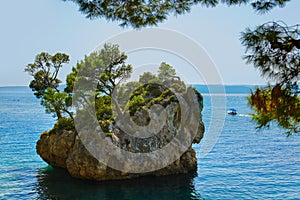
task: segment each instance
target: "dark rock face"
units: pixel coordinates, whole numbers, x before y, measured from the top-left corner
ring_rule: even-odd
[[[91,154],[87,149],[78,135],[75,131],[64,131],[59,134],[52,131],[42,134],[36,146],[37,152],[45,162],[55,167],[66,168],[69,173],[75,178],[95,180],[99,181],[108,180],[127,179],[150,175],[160,176],[174,174],[186,173],[197,168],[196,153],[190,144],[185,152],[178,159],[165,167],[154,171],[143,173],[130,173],[126,171],[120,171],[112,168],[104,164],[94,157]],[[176,135],[180,131],[184,132],[184,139],[192,137],[192,132],[196,130],[190,130],[189,127],[180,127],[180,116],[184,114],[183,112],[191,112],[187,109],[181,110],[177,103],[170,103],[165,109],[165,115],[166,122],[156,135],[146,138],[138,138],[131,135],[124,134],[118,127],[113,127],[113,133],[106,137],[105,139],[112,143],[117,147],[127,151],[145,153],[154,151],[167,145]],[[192,140],[193,143],[199,143],[203,137],[204,127],[201,114],[196,122],[198,129]],[[149,115],[137,112],[136,116],[133,117],[135,122],[145,124]],[[198,98],[198,102],[202,105],[202,98]],[[134,166],[129,165],[128,169]],[[147,111],[152,115],[151,111]]]

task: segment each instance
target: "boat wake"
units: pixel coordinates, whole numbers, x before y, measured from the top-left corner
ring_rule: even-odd
[[[247,114],[238,114],[238,116],[243,117],[251,117],[251,115]]]

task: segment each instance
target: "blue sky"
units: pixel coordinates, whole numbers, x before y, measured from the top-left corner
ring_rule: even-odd
[[[70,2],[64,2],[60,0],[19,0],[17,1],[5,1],[1,2],[0,20],[1,24],[0,39],[1,70],[0,77],[0,86],[10,86],[27,85],[32,78],[24,72],[24,67],[29,63],[33,62],[35,55],[43,51],[53,54],[57,52],[65,52],[71,56],[71,62],[62,69],[60,77],[64,80],[73,65],[105,40],[115,35],[132,30],[130,27],[124,29],[118,26],[117,22],[109,22],[104,19],[90,20],[85,18],[78,10],[77,6]],[[256,85],[265,83],[265,80],[260,77],[259,72],[254,69],[251,65],[246,65],[241,57],[244,53],[244,47],[242,47],[239,40],[240,34],[246,27],[253,27],[268,21],[275,20],[282,20],[289,24],[294,24],[299,23],[300,15],[299,11],[300,7],[300,1],[293,0],[283,9],[277,8],[265,15],[256,15],[252,9],[248,6],[236,7],[228,7],[221,5],[216,8],[203,8],[200,6],[195,6],[190,13],[181,16],[171,17],[166,21],[158,25],[158,27],[176,31],[187,36],[195,41],[204,48],[211,59],[214,63],[222,78],[224,84],[249,84]]]

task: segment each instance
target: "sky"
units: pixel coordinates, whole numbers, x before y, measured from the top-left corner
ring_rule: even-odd
[[[108,39],[133,31],[130,27],[124,28],[118,26],[118,22],[111,22],[104,19],[89,20],[78,11],[78,7],[73,3],[60,0],[20,0],[16,1],[1,1],[0,16],[0,53],[1,59],[0,70],[0,86],[23,86],[29,84],[31,77],[23,71],[26,65],[33,62],[36,54],[45,51],[53,55],[57,52],[63,52],[70,55],[71,61],[61,69],[60,78],[65,81],[65,77],[76,63]],[[254,27],[266,22],[282,20],[291,25],[299,23],[300,15],[300,1],[293,0],[283,8],[276,8],[266,15],[257,15],[249,6],[231,7],[220,5],[215,8],[204,8],[200,6],[194,6],[190,13],[179,16],[171,16],[165,21],[159,24],[155,29],[161,29],[169,31],[185,36],[202,48],[210,60],[221,79],[223,84],[256,85],[266,84],[266,80],[260,77],[260,73],[250,65],[246,65],[242,57],[246,51],[239,41],[241,32],[247,27]],[[214,83],[206,80],[205,73],[200,72],[202,77],[197,77],[187,61],[178,56],[171,55],[154,50],[145,50],[141,52],[128,54],[130,63],[143,69],[158,65],[161,61],[166,61],[180,71],[188,82],[205,84]],[[142,29],[134,31],[141,35],[147,29]],[[187,49],[187,53],[191,55],[196,52]],[[160,35],[152,35],[159,40]]]

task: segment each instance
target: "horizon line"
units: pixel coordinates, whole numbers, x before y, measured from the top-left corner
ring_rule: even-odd
[[[221,85],[228,86],[265,86],[269,84],[265,83],[267,84],[252,84],[242,83],[238,83],[218,84],[214,83],[212,84],[196,83],[188,83],[185,85],[201,85],[205,86],[209,85],[214,86],[223,86]],[[29,86],[27,85],[0,85],[1,88],[8,87],[28,87],[29,89]],[[61,86],[65,85],[67,84],[63,84]]]

